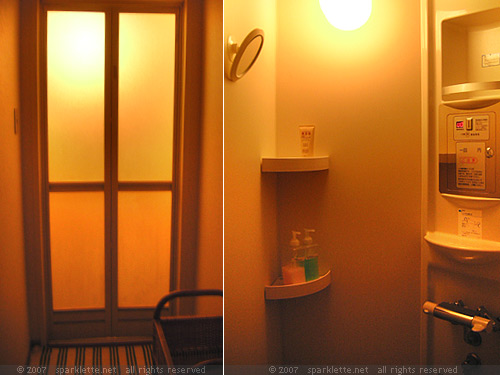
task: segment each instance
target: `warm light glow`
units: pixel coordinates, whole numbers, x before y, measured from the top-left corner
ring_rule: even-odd
[[[370,16],[372,8],[372,0],[319,0],[320,6],[328,21],[335,27],[339,29],[348,31],[358,29],[366,23]]]
[[[104,49],[104,13],[94,12],[78,12],[48,11],[48,56],[54,66],[51,68],[58,70],[60,75],[66,75],[71,76],[73,80],[84,81],[89,78],[95,79],[96,73],[103,71]],[[81,75],[76,75],[77,71]]]
[[[47,98],[48,120],[49,172],[50,182],[71,181],[104,181],[104,97],[105,15],[101,12],[83,12],[49,11],[47,15]]]

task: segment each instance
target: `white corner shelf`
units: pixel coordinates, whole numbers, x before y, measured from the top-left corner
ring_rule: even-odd
[[[489,106],[499,102],[500,98],[497,94],[491,95],[491,91],[500,90],[500,81],[491,81],[489,82],[469,82],[446,86],[442,87],[443,103],[451,107],[459,109],[474,109]],[[469,97],[465,99],[453,99],[453,96],[465,94]],[[447,100],[443,98],[447,96]]]
[[[463,208],[480,209],[484,209],[496,206],[500,204],[500,198],[478,197],[466,196],[450,194],[445,193],[441,193],[442,197]]]
[[[494,90],[500,90],[500,81],[482,81],[480,82],[466,82],[458,84],[446,86],[442,87],[442,95],[449,95],[467,93],[480,93],[485,91]]]
[[[329,170],[329,156],[314,156],[312,157],[263,157],[261,161],[261,172],[300,172]]]
[[[458,195],[445,193],[441,193],[441,196],[448,198],[456,199],[461,200],[475,201],[482,202],[489,202],[500,203],[500,198],[481,197],[473,196]]]
[[[311,281],[300,283],[284,285],[281,277],[276,280],[271,286],[265,286],[265,300],[275,300],[296,298],[314,294],[328,287],[331,283],[331,271],[329,271],[317,279]]]
[[[454,261],[461,263],[480,265],[495,263],[500,261],[500,242],[471,238],[440,232],[427,232],[424,238],[433,248],[445,256]]]
[[[462,109],[466,110],[482,108],[493,105],[500,102],[500,98],[497,96],[482,96],[484,97],[471,98],[467,99],[451,100],[443,100],[443,104],[456,109]]]

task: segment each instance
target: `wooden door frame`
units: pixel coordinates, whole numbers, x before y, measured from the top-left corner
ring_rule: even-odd
[[[23,200],[28,302],[30,314],[30,334],[32,342],[46,344],[49,338],[48,325],[51,312],[46,302],[49,283],[43,271],[47,267],[46,250],[46,240],[43,227],[43,220],[48,208],[44,206],[44,197],[42,151],[43,134],[41,134],[42,109],[41,81],[43,74],[41,60],[44,54],[40,53],[43,6],[68,4],[67,0],[23,0],[20,5],[21,20],[20,27],[20,82]],[[175,267],[171,267],[171,289],[182,289],[195,288],[196,278],[193,272],[196,268],[199,178],[202,65],[201,67],[203,4],[203,0],[150,0],[146,1],[128,0],[120,1],[102,0],[89,2],[85,1],[85,6],[107,6],[119,3],[139,10],[146,5],[178,7],[180,24],[178,41],[180,45],[177,94],[180,99],[177,105],[177,120],[180,125],[177,136],[179,146],[178,159],[173,162],[179,167],[175,173],[178,183],[175,187],[178,198],[177,203],[172,209],[177,221],[177,227],[172,234],[174,241],[171,248]],[[77,2],[71,0],[72,10]],[[193,306],[184,306],[189,311]]]

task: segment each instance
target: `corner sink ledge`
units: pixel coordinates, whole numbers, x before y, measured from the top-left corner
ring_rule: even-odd
[[[463,237],[451,234],[439,232],[427,232],[424,238],[431,246],[434,249],[450,259],[460,263],[480,265],[500,262],[500,242],[487,240]]]

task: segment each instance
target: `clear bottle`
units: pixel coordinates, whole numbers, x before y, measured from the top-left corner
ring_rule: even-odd
[[[301,248],[300,246],[300,242],[297,238],[297,235],[300,235],[300,232],[292,231],[292,238],[289,245],[291,250],[292,256],[291,262],[286,265],[282,267],[283,284],[293,284],[307,281],[305,279],[304,262],[302,258],[302,262],[298,254]]]
[[[319,278],[318,254],[318,250],[319,246],[313,243],[313,239],[310,235],[311,231],[313,233],[316,231],[313,229],[304,229],[305,236],[303,242],[304,242],[305,252],[304,262],[305,278],[306,281],[310,281]]]

